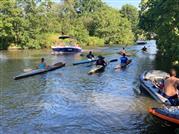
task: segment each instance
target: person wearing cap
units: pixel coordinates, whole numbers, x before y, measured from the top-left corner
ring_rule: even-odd
[[[89,53],[86,57],[91,60],[94,59],[94,54],[93,56],[92,51],[89,51]]]
[[[100,65],[104,67],[107,65],[107,64],[104,59],[104,57],[100,55],[99,57],[98,55],[98,58],[96,62],[96,66]]]

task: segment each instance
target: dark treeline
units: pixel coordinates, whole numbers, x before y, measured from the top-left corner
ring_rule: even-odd
[[[77,38],[79,44],[83,46],[104,46],[104,44],[112,45],[113,44],[118,44],[129,45],[133,43],[135,39],[139,36],[141,32],[138,28],[139,16],[138,10],[134,6],[128,5],[124,5],[120,11],[111,7],[104,3],[100,0],[63,0],[59,3],[56,3],[51,0],[0,0],[0,41],[1,48],[5,49],[9,46],[16,46],[22,48],[28,48],[35,49],[49,47],[52,45],[60,43],[58,36],[62,33],[73,36]]]
[[[178,64],[179,58],[179,0],[142,0],[141,2],[140,21],[139,23],[140,27],[150,34],[154,34],[156,35],[157,45],[159,49],[159,53],[158,54],[166,59],[171,61],[175,61],[176,62],[173,64]]]

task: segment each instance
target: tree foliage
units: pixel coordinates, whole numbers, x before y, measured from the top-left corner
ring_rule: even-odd
[[[63,0],[59,3],[56,3],[51,0],[0,0],[0,39],[0,48],[6,49],[11,45],[19,46],[22,48],[42,48],[51,46],[58,42],[55,38],[53,41],[51,37],[57,37],[62,33],[69,35],[74,36],[78,39],[79,43],[84,46],[88,45],[97,46],[101,46],[105,44],[123,44],[127,45],[133,43],[135,31],[133,30],[137,22],[136,9],[129,7],[133,10],[125,14],[120,12],[113,8],[108,6],[100,0]]]
[[[165,57],[170,57],[171,60],[178,60],[179,58],[179,13],[179,1],[177,0],[151,0],[145,1],[143,0],[141,4],[141,10],[140,23],[139,23],[141,28],[148,32],[153,33],[154,33],[158,36],[156,38],[158,42],[158,47],[161,55],[162,55]]]

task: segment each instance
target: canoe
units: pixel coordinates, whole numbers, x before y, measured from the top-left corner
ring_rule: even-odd
[[[23,73],[19,75],[14,77],[14,80],[16,80],[28,77],[40,74],[47,73],[47,72],[55,70],[65,66],[65,63],[60,63],[62,62],[55,64],[51,66],[46,69],[38,69],[34,70],[24,73]]]
[[[170,75],[165,72],[157,70],[152,70],[150,71],[144,71],[140,76],[140,84],[142,88],[143,89],[147,91],[155,100],[161,103],[168,104],[166,105],[171,105],[168,99],[162,95],[163,93],[161,89],[153,82],[155,82],[163,84],[165,83],[163,83],[164,79],[168,78],[166,77],[170,77],[168,76]]]
[[[89,75],[100,72],[104,71],[105,67],[100,65],[98,66],[97,66],[89,71],[88,73]]]
[[[78,62],[73,63],[73,65],[78,65],[82,64],[91,63],[97,61],[94,59],[95,60],[87,59],[89,60],[85,60]]]
[[[151,108],[149,109],[149,113],[156,117],[160,118],[161,120],[166,121],[170,123],[179,125],[179,107],[170,107],[168,108]]]

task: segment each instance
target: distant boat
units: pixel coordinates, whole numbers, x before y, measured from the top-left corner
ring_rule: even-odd
[[[147,41],[138,40],[136,43],[138,45],[143,45],[147,44]]]
[[[75,53],[82,52],[82,48],[76,45],[70,43],[70,44],[62,46],[52,46],[52,50],[55,52],[64,53]],[[67,39],[69,38],[70,40],[70,38],[73,39],[76,39],[74,37],[66,35],[63,35],[58,38],[60,39],[64,39],[62,40]]]

